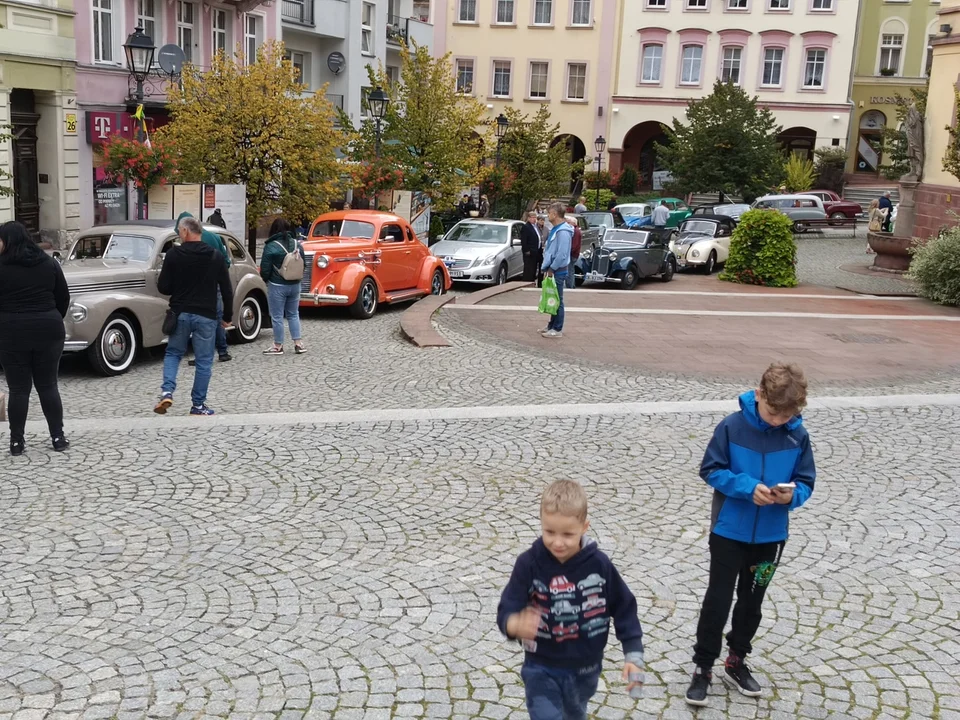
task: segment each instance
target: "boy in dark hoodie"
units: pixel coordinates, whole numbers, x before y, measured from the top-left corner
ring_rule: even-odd
[[[713,665],[720,654],[724,629],[736,589],[737,598],[730,632],[726,637],[729,648],[723,679],[745,696],[760,696],[761,688],[744,661],[761,620],[761,603],[780,561],[788,533],[788,513],[804,504],[813,492],[816,474],[810,440],[799,413],[806,404],[807,382],[801,369],[793,364],[774,363],[764,372],[758,389],[740,395],[741,411],[724,418],[716,428],[703,459],[700,475],[714,490],[711,518],[709,582],[699,619],[694,656],[696,668],[685,697],[689,705],[706,706]]]
[[[624,676],[632,695],[642,687],[643,659],[642,630],[638,619],[636,600],[609,559],[593,541],[584,537],[589,527],[586,496],[581,486],[573,481],[559,480],[547,487],[541,498],[542,536],[517,560],[498,607],[497,622],[500,629],[508,638],[520,641],[526,653],[521,675],[525,685],[527,709],[532,720],[586,719],[587,703],[596,692],[611,618],[625,655]]]

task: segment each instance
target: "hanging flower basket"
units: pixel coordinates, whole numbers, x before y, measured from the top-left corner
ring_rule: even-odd
[[[98,152],[102,169],[106,176],[119,183],[131,182],[141,189],[148,190],[152,187],[165,184],[176,177],[176,169],[173,157],[166,149],[163,144],[158,142],[146,143],[114,135],[110,140],[99,147]]]

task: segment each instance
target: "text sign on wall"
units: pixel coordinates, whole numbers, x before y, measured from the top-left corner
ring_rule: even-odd
[[[132,118],[126,113],[87,111],[86,118],[87,142],[93,146],[105,142],[115,135],[132,138],[134,133]]]
[[[870,104],[897,104],[897,97],[878,96],[870,97]]]

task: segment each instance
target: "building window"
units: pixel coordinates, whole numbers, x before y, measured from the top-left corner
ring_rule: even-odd
[[[227,11],[222,9],[212,8],[212,50],[214,54],[220,51],[228,54],[230,45],[228,39]]]
[[[707,8],[707,0],[687,0],[686,7],[689,9],[694,9],[698,10]]]
[[[661,80],[662,60],[663,54],[663,46],[659,44],[651,44],[643,46],[642,57],[641,82],[648,83],[659,83]]]
[[[161,45],[157,30],[157,15],[155,7],[155,0],[137,0],[137,19],[145,34],[153,40],[155,45]],[[93,6],[96,7],[96,0]]]
[[[263,39],[262,24],[262,18],[257,15],[247,15],[244,20],[244,50],[247,64],[251,65],[256,62],[258,51]]]
[[[820,49],[809,49],[806,54],[806,59],[804,71],[804,77],[803,88],[824,88],[824,76],[826,56],[826,50]]]
[[[790,10],[790,0],[769,0],[769,6],[768,6],[770,10]]]
[[[567,77],[566,96],[568,100],[586,100],[585,90],[587,65],[583,63],[568,63]]]
[[[361,30],[361,52],[365,55],[375,55],[374,42],[375,4],[364,2],[362,5]]]
[[[476,23],[476,0],[460,0],[459,22],[466,23]]]
[[[93,0],[94,62],[110,63],[114,61],[113,45],[112,0]]]
[[[813,0],[812,10],[820,11],[829,11],[833,9],[832,0]]]
[[[646,7],[651,8],[666,9],[666,0],[646,0]]]
[[[683,47],[682,54],[681,76],[680,80],[681,84],[690,84],[699,85],[701,81],[703,47],[699,45],[689,45]]]
[[[900,68],[901,56],[904,36],[901,34],[882,34],[881,41],[880,61],[879,70],[882,74],[887,70],[887,74],[899,74]]]
[[[400,68],[396,66],[388,66],[385,68],[388,85],[393,88],[399,84],[400,74]]]
[[[179,0],[177,6],[177,44],[183,50],[186,62],[193,62],[194,37],[195,21],[195,4]]]
[[[497,0],[497,10],[496,23],[501,24],[515,24],[515,4],[514,0]]]
[[[511,91],[511,61],[494,61],[493,90],[493,96],[498,97],[510,97]]]
[[[588,26],[592,23],[591,0],[573,0],[572,11],[572,25],[579,26]]]
[[[740,85],[741,79],[742,48],[738,47],[727,47],[723,49],[721,69],[721,80],[736,85]]]
[[[530,67],[530,80],[529,97],[540,99],[547,97],[548,77],[548,64],[545,62],[531,62]]]
[[[456,91],[465,94],[471,94],[473,91],[474,77],[474,60],[456,60]]]
[[[552,24],[552,0],[534,0],[534,24],[539,25],[548,25]]]
[[[305,54],[301,52],[289,50],[285,50],[285,59],[289,60],[294,70],[294,76],[297,83],[308,84],[305,78]]]
[[[781,86],[783,68],[784,48],[765,48],[764,55],[763,73],[761,82],[762,86],[775,87]]]
[[[748,0],[728,0],[727,6],[728,10],[744,10],[748,8]]]

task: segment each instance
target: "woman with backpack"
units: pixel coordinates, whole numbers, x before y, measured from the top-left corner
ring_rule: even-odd
[[[260,266],[260,274],[267,285],[269,310],[272,321],[274,344],[262,353],[266,355],[282,355],[284,339],[284,318],[288,323],[296,354],[304,354],[306,350],[301,339],[301,326],[299,314],[300,287],[304,272],[304,258],[303,249],[289,223],[278,217],[271,226],[269,238],[265,244]]]

